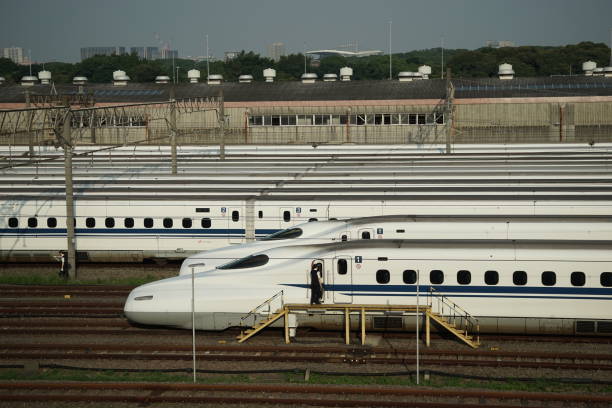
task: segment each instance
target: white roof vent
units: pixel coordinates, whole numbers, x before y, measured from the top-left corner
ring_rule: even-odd
[[[271,68],[268,68],[263,70],[263,75],[265,79],[265,82],[273,82],[275,77],[276,77],[276,70]]]
[[[38,78],[35,76],[23,76],[21,79],[21,85],[24,86],[32,86],[38,82]]]
[[[119,75],[115,77],[114,76],[114,80],[113,84],[116,86],[125,86],[130,81],[130,77],[126,75]]]
[[[301,77],[302,83],[306,84],[315,83],[318,78],[318,75],[315,73],[303,73]]]
[[[593,76],[603,76],[604,74],[604,68],[602,67],[598,67],[593,70]]]
[[[169,76],[161,75],[162,76],[157,76],[155,79],[155,83],[158,84],[167,84],[170,82],[170,78]]]
[[[331,73],[327,74],[324,74],[323,79],[324,82],[333,82],[337,81],[338,77],[337,74]]]
[[[603,69],[603,73],[605,77],[612,77],[612,66],[608,66]]]
[[[208,75],[207,82],[210,85],[219,85],[221,84],[223,80],[223,76],[219,74],[210,74],[212,75]]]
[[[422,79],[429,79],[429,77],[432,73],[432,69],[431,66],[425,65],[423,65],[418,68],[418,72],[422,75]]]
[[[424,78],[423,77],[422,73],[418,72],[404,71],[398,73],[398,78],[400,82],[408,82],[416,80],[420,80]]]
[[[88,79],[87,77],[83,76],[75,76],[72,81],[74,85],[84,85],[87,83]]]
[[[38,77],[41,82],[41,84],[46,84],[48,85],[50,83],[52,76],[50,71],[44,70],[38,72]]]
[[[189,80],[190,83],[198,83],[201,76],[201,75],[200,71],[196,69],[193,69],[188,71],[187,76]]]
[[[591,61],[587,61],[582,64],[582,69],[584,72],[585,76],[592,76],[593,74],[593,72],[597,66],[597,65],[595,62]]]
[[[503,63],[499,65],[498,75],[500,80],[506,80],[513,79],[515,73],[511,64]]]
[[[350,81],[352,76],[353,76],[353,69],[349,67],[342,67],[340,70],[340,80],[343,81]]]
[[[117,80],[117,78],[126,76],[126,72],[121,70],[117,70],[113,72],[113,80]]]
[[[247,75],[240,75],[238,79],[239,81],[239,83],[251,83],[253,80],[253,76],[251,75],[245,74]]]

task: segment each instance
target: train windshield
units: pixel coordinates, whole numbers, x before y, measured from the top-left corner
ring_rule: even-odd
[[[292,239],[300,237],[303,233],[302,228],[289,228],[269,235],[260,239],[263,241],[279,240],[288,239]]]
[[[223,265],[217,267],[217,269],[225,270],[232,269],[239,269],[252,268],[264,265],[268,263],[269,259],[267,255],[262,254],[260,255],[253,255],[233,261]]]

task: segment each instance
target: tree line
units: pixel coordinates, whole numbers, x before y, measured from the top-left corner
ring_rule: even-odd
[[[444,49],[444,68],[450,68],[454,78],[495,77],[500,63],[511,63],[517,76],[522,77],[581,74],[583,61],[592,60],[600,67],[610,65],[610,48],[604,43],[583,42],[576,44],[561,46],[530,46],[495,48],[480,48],[476,50]],[[353,68],[355,80],[377,80],[389,78],[389,56],[350,57],[332,56],[316,60],[299,53],[281,57],[278,62],[251,52],[242,51],[236,58],[226,61],[210,61],[210,74],[221,74],[226,81],[237,81],[239,75],[250,74],[257,80],[263,80],[263,69],[274,68],[277,72],[277,80],[298,80],[303,73],[305,61],[309,72],[315,72],[320,78],[327,73],[338,73],[341,67],[348,66]],[[112,72],[119,69],[124,70],[133,82],[153,82],[156,76],[166,75],[173,79],[173,60],[144,60],[134,54],[130,55],[95,56],[77,63],[50,62],[43,64],[33,64],[31,68],[33,75],[44,69],[51,71],[54,83],[71,83],[74,76],[86,76],[92,83],[109,83],[112,79]],[[392,75],[395,79],[400,71],[417,71],[420,65],[431,65],[433,78],[440,77],[442,68],[442,50],[437,48],[392,54]],[[0,74],[9,83],[15,83],[30,72],[30,67],[18,65],[8,59],[0,58]],[[179,82],[188,82],[187,71],[194,68],[201,71],[203,81],[206,76],[206,61],[195,62],[187,59],[175,59],[174,70]]]

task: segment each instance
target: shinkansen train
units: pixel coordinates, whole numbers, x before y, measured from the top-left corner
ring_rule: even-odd
[[[75,200],[75,221],[77,259],[81,262],[140,262],[144,259],[180,260],[199,252],[229,245],[245,243],[310,220],[344,219],[358,217],[396,215],[470,215],[585,216],[612,216],[612,197],[600,194],[587,194],[471,195],[429,194],[362,195],[339,190],[335,195],[290,195],[230,196],[225,195],[149,196],[138,194],[127,196],[102,195]],[[16,197],[0,200],[0,260],[20,262],[49,262],[58,250],[66,249],[65,200],[53,195],[21,198]]]
[[[309,272],[314,261],[323,264],[324,304],[366,304],[415,305],[418,290],[421,304],[426,304],[435,296],[444,295],[478,320],[481,332],[504,333],[612,334],[612,241],[574,242],[547,241],[417,240],[360,240],[346,242],[282,247],[265,250],[193,276],[195,328],[207,330],[220,330],[239,325],[242,317],[266,300],[281,292],[284,303],[309,303],[311,287]],[[125,304],[125,315],[130,321],[141,324],[191,328],[192,276],[183,275],[143,285],[132,290]],[[332,327],[342,324],[342,317],[331,313],[295,314],[293,326]],[[394,326],[407,328],[415,321],[413,316],[395,316]],[[376,329],[381,320],[368,315],[365,327]]]
[[[612,217],[602,216],[486,216],[479,215],[463,216],[390,215],[379,217],[364,217],[341,220],[333,220],[302,223],[271,234],[253,242],[213,249],[190,256],[182,263],[179,274],[187,274],[207,270],[254,253],[277,247],[350,241],[357,239],[419,239],[423,240],[476,239],[503,240],[547,239],[568,240],[606,240],[612,238]]]

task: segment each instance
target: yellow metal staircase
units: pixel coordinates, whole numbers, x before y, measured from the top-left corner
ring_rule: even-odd
[[[279,319],[287,315],[288,311],[287,309],[281,309],[275,313],[270,315],[267,320],[257,323],[249,329],[243,331],[236,337],[239,343],[242,343]]]
[[[432,319],[442,327],[454,335],[472,348],[476,348],[480,346],[479,335],[479,324],[477,320],[463,309],[445,296],[438,293],[434,288],[430,288],[429,293],[429,301],[430,309],[426,311],[427,318]]]
[[[242,343],[279,319],[287,315],[289,311],[283,307],[284,303],[283,295],[285,291],[280,291],[256,307],[243,317],[241,319],[240,326],[243,327],[247,320],[252,317],[253,321],[252,327],[242,332],[236,337],[239,343]],[[271,304],[276,300],[280,300],[280,309],[273,313],[271,311]],[[256,316],[261,314],[267,314],[268,318],[264,321],[256,322]]]

